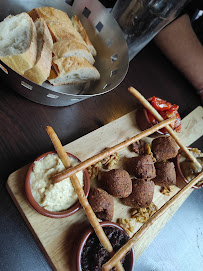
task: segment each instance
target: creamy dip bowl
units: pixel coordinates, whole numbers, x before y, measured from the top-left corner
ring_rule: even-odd
[[[54,184],[51,177],[65,169],[63,165],[56,152],[47,152],[36,159],[29,167],[26,175],[25,182],[25,190],[27,198],[29,202],[34,209],[41,214],[49,217],[58,218],[66,217],[71,215],[78,211],[81,207],[76,194],[72,186],[71,182],[69,178],[67,178],[62,181]],[[89,192],[90,186],[90,180],[89,175],[86,169],[76,174],[83,188],[87,198]],[[80,162],[78,158],[71,154],[67,153],[70,159],[72,166],[74,166]]]

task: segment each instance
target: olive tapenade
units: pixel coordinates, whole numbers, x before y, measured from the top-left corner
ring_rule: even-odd
[[[84,247],[81,258],[82,268],[83,271],[101,271],[102,269],[102,265],[107,262],[110,258],[110,254],[109,253],[102,245],[97,237],[95,233],[92,233],[88,239]],[[129,238],[128,234],[124,231],[120,229],[113,227],[103,227],[104,231],[111,243],[114,251],[115,252],[129,240]],[[121,262],[123,266],[126,271],[130,270],[131,262],[131,253],[133,253],[129,251],[122,259]],[[115,268],[110,269],[115,271]]]

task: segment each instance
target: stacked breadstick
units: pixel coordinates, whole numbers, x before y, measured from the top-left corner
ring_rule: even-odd
[[[101,243],[104,247],[110,254],[112,256],[114,252],[111,244],[109,240],[106,236],[98,220],[89,203],[82,188],[78,179],[76,175],[75,174],[70,177],[70,179],[73,187],[78,197],[79,201],[83,208],[95,232],[97,236]],[[61,143],[56,134],[52,128],[52,127],[48,126],[46,130],[54,146],[57,153],[63,164],[65,168],[69,168],[71,165],[70,161]],[[116,265],[116,270],[121,271],[124,269],[119,261]]]
[[[59,182],[68,177],[94,164],[103,159],[116,152],[120,150],[145,137],[150,135],[169,124],[175,121],[175,118],[171,118],[161,122],[154,126],[129,139],[126,140],[96,155],[88,159],[74,167],[68,169],[54,176],[53,179],[54,182]]]
[[[112,257],[114,253],[112,246],[110,242],[106,236],[96,216],[91,207],[77,178],[74,173],[70,178],[72,185],[78,197],[79,201],[83,208],[96,234],[101,243],[104,247],[110,254]],[[156,131],[175,121],[175,118],[163,121],[155,126],[136,136],[123,142],[108,150],[98,155],[89,162],[91,165],[98,161],[102,159],[101,157],[107,157],[110,153],[114,153],[117,150],[123,148],[140,139],[155,132]],[[48,126],[46,130],[53,144],[58,155],[67,170],[71,166],[70,161],[60,141],[52,128]],[[119,261],[115,266],[117,271],[124,270],[120,262]],[[82,167],[84,168],[87,167],[86,165]]]

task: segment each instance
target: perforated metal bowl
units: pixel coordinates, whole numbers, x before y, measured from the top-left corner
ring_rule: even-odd
[[[46,82],[41,86],[38,85],[18,74],[0,61],[0,74],[1,80],[4,80],[17,92],[28,99],[41,104],[53,106],[67,106],[83,100],[87,98],[106,93],[114,88],[121,83],[127,73],[129,62],[127,45],[122,32],[116,21],[104,6],[98,0],[75,0],[72,6],[68,5],[68,1],[60,0],[1,0],[0,17],[1,21],[10,14],[15,15],[23,12],[27,12],[34,8],[45,6],[50,6],[61,10],[67,13],[70,17],[75,14],[78,15],[90,38],[97,51],[97,55],[95,59],[95,66],[99,71],[101,75],[101,79],[90,84],[85,84],[57,86],[53,86]]]

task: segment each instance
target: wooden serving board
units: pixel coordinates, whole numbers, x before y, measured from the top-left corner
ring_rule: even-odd
[[[30,206],[26,199],[24,188],[24,180],[28,165],[11,174],[7,181],[7,188],[17,207],[23,216],[25,220],[47,258],[50,264],[53,269],[62,271],[73,270],[73,264],[71,260],[74,246],[84,229],[89,223],[82,209],[80,211],[68,218],[56,219],[46,217],[39,214]],[[76,155],[79,159],[84,160],[98,153],[105,148],[114,146],[122,141],[139,133],[141,131],[136,127],[135,116],[135,110],[128,114],[92,132],[65,146],[65,150]],[[203,127],[203,107],[198,107],[182,120],[182,130],[180,136],[183,143],[188,146],[202,136],[203,132],[199,127]],[[183,198],[154,223],[136,245],[135,255],[137,259],[148,246],[193,190],[191,189]],[[115,208],[114,217],[113,221],[116,222],[118,218],[129,218],[129,211],[130,207],[125,206],[117,199],[114,200]],[[159,193],[160,187],[156,186],[153,201],[159,208],[180,189],[178,187],[174,187],[172,194],[168,196]],[[118,166],[121,166],[123,158],[133,156],[133,153],[126,148],[118,152],[121,158]],[[134,221],[134,231],[132,234],[137,231],[142,224]],[[92,186],[96,182],[92,179]],[[148,142],[153,139],[147,138]]]

